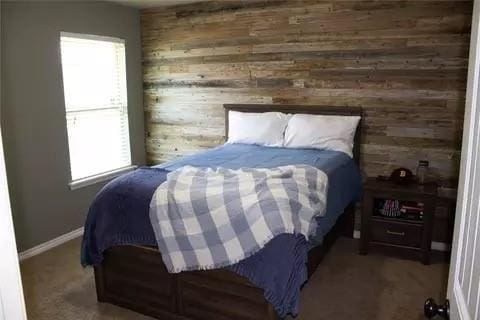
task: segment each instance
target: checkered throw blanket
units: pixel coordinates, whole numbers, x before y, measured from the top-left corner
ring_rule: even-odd
[[[302,234],[308,239],[316,230],[316,217],[325,215],[328,184],[328,177],[324,172],[314,167],[305,165],[293,165],[267,169],[242,169],[236,170],[221,168],[215,169],[186,166],[168,174],[167,180],[156,189],[150,204],[150,218],[164,262],[169,272],[175,273],[188,270],[203,270],[219,268],[234,264],[256,253],[267,243],[276,236],[283,233]]]

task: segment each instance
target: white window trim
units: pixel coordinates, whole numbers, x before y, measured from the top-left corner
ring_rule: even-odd
[[[74,190],[82,188],[112,179],[121,175],[128,172],[135,170],[139,166],[132,164],[131,165],[90,176],[79,179],[73,180],[68,183],[70,190]],[[105,36],[86,34],[66,32],[60,31],[60,37],[69,37],[90,40],[121,43],[121,44],[125,45],[125,40],[120,38]],[[130,158],[132,156],[131,144],[130,146]],[[129,109],[127,105],[126,112],[129,113]],[[129,127],[129,138],[131,133]],[[71,178],[71,171],[70,176]]]
[[[120,38],[105,36],[87,34],[64,32],[63,31],[59,33],[61,37],[69,37],[82,39],[89,40],[101,41],[110,42],[115,42],[125,44],[125,40]]]
[[[75,190],[102,182],[112,179],[118,176],[134,170],[139,167],[136,165],[129,165],[131,166],[124,167],[106,172],[95,175],[88,177],[72,181],[68,184],[70,189],[71,190]]]

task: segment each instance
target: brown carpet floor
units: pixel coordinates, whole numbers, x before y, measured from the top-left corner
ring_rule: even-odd
[[[361,320],[388,319],[392,320],[423,319],[422,314],[423,301],[429,297],[433,297],[439,301],[443,301],[447,279],[448,265],[444,263],[434,263],[427,267],[418,262],[371,254],[367,256],[357,255],[357,241],[349,239],[341,238],[335,244],[315,273],[302,291],[301,311],[298,320],[342,320],[350,319]],[[79,254],[80,240],[74,240],[52,250],[24,261],[21,265],[28,316],[29,320],[72,320],[83,319],[87,320],[103,319],[129,320],[152,319],[130,311],[110,305],[97,303],[92,268],[83,269],[79,264]]]

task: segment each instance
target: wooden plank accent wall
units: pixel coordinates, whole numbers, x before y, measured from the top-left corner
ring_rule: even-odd
[[[141,14],[148,162],[154,164],[221,144],[224,140],[224,103],[266,103],[347,106],[362,106],[364,110],[362,141],[362,169],[365,175],[389,174],[395,167],[404,166],[414,170],[419,159],[429,159],[432,173],[446,186],[455,185],[457,179],[465,95],[472,2],[449,1],[230,1],[208,2],[165,8],[145,9]]]

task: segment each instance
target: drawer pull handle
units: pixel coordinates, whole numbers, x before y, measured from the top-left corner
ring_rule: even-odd
[[[405,236],[405,232],[399,232],[387,230],[386,233],[392,235],[401,236]]]

